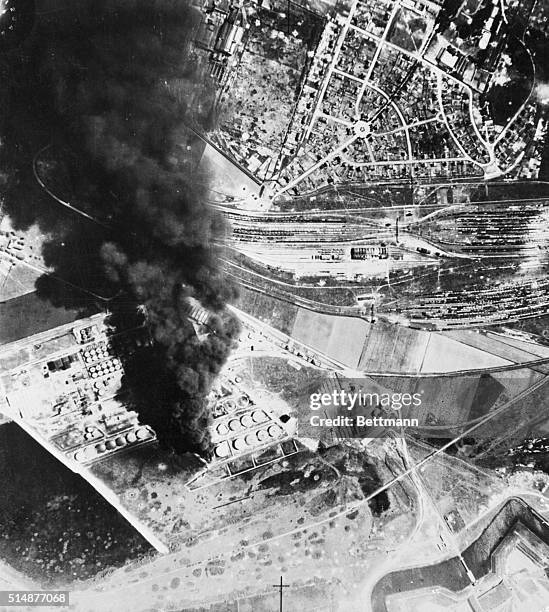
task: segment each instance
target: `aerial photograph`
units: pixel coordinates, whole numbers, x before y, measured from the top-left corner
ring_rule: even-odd
[[[548,612],[549,608],[549,0],[0,0],[0,610],[106,612]]]

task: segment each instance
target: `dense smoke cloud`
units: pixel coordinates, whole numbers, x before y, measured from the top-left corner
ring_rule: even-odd
[[[207,450],[209,441],[204,432],[208,418],[203,399],[213,378],[226,358],[238,328],[223,306],[234,296],[234,288],[219,272],[211,244],[222,229],[219,218],[205,205],[208,177],[199,172],[190,156],[184,123],[207,127],[212,107],[212,90],[189,49],[198,15],[182,0],[45,0],[38,2],[35,29],[20,48],[0,57],[0,73],[11,88],[0,135],[5,176],[4,207],[17,226],[25,227],[36,221],[52,237],[43,250],[47,263],[55,269],[55,276],[42,276],[37,285],[39,293],[59,306],[92,306],[98,296],[107,296],[115,325],[126,326],[135,304],[143,304],[155,344],[126,365],[128,386],[143,417],[177,450]],[[32,174],[32,161],[40,150],[50,163],[44,165],[48,187],[102,222],[97,225],[61,207],[39,188]],[[217,313],[210,334],[200,342],[186,316],[187,297],[192,295]],[[91,294],[75,289],[84,286]]]

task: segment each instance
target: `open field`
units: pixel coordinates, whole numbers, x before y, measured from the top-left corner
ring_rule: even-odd
[[[358,368],[365,371],[407,372],[439,373],[498,366],[510,365],[511,362],[456,341],[440,334],[388,324],[381,320],[370,326],[370,332],[364,346]]]
[[[503,358],[498,354],[493,354],[460,342],[453,341],[449,344],[446,336],[439,334],[430,334],[428,343],[421,368],[421,372],[439,372],[460,370],[476,368],[480,369],[500,366],[511,365],[513,361]]]
[[[350,367],[357,368],[363,347],[369,331],[369,325],[366,321],[356,318],[324,315],[301,309],[297,315],[291,335],[298,341],[329,356],[333,359]]]
[[[289,335],[292,333],[299,308],[284,301],[269,297],[241,286],[240,291],[240,296],[236,306],[245,312],[264,322],[265,322],[282,332]]]
[[[34,291],[35,283],[36,279],[41,275],[41,273],[28,267],[22,263],[7,259],[0,259],[0,303]]]
[[[466,331],[459,330],[459,331],[444,332],[443,335],[457,340],[463,343],[480,349],[488,353],[496,355],[513,362],[518,363],[543,358],[549,356],[549,346],[546,346],[490,332],[478,333],[480,332],[470,330]]]
[[[419,371],[429,339],[429,335],[399,326],[391,325],[379,321],[371,326],[370,331],[363,348],[358,368],[367,371],[384,370],[388,372],[409,371]]]
[[[34,291],[4,302],[0,302],[0,344],[11,342],[35,334],[75,321],[83,316],[78,311],[55,307],[48,302],[41,300]]]
[[[441,374],[449,372],[511,366],[536,359],[546,354],[546,348],[532,343],[509,342],[497,336],[483,337],[475,333],[464,332],[447,334],[409,328],[379,320],[373,323],[357,317],[320,314],[278,299],[242,287],[238,308],[309,347],[351,368],[366,372]],[[499,348],[505,357],[498,355]]]

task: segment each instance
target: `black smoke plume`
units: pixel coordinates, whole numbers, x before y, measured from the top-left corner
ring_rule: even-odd
[[[212,380],[226,358],[239,328],[224,307],[234,296],[234,288],[217,268],[213,244],[222,227],[219,219],[206,205],[208,177],[195,167],[194,144],[184,127],[187,123],[205,130],[211,120],[212,88],[190,46],[198,21],[198,14],[182,0],[37,0],[35,28],[21,45],[0,55],[0,76],[3,86],[0,132],[3,180],[3,208],[21,229],[37,222],[50,237],[44,248],[46,263],[54,269],[54,275],[42,276],[36,285],[40,295],[57,305],[93,309],[99,303],[111,310],[113,325],[127,328],[135,314],[135,304],[143,307],[155,343],[127,362],[125,384],[144,421],[155,427],[160,438],[174,450],[207,452],[210,444],[206,429],[209,417],[204,401]],[[217,313],[205,338],[198,339],[186,315],[190,295]],[[41,189],[33,172],[38,168],[52,192],[99,221],[94,223],[62,206]]]

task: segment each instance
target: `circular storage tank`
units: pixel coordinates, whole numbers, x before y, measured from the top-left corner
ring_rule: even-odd
[[[149,438],[153,436],[152,435],[146,427],[141,427],[136,431],[136,435],[139,440],[144,440]]]
[[[254,446],[257,442],[257,437],[255,433],[251,433],[253,434],[248,434],[245,438],[246,444],[249,446]]]
[[[236,407],[236,405],[235,401],[231,399],[227,399],[223,404],[223,405],[227,411],[234,411]]]
[[[266,430],[262,429],[257,431],[256,435],[259,442],[263,442],[268,439],[269,436]]]
[[[228,446],[229,445],[224,444],[216,447],[214,452],[217,457],[224,458],[228,456],[229,456],[230,452]]]
[[[236,438],[232,443],[234,449],[238,451],[240,451],[244,450],[247,446],[246,441],[242,438]]]
[[[246,414],[241,417],[240,421],[243,427],[248,428],[252,426],[253,424],[253,420],[250,414]]]
[[[218,434],[222,436],[226,435],[229,431],[227,425],[223,423],[221,423],[217,425],[216,430]]]
[[[126,439],[129,444],[135,443],[137,439],[135,432],[131,431],[126,435]]]
[[[108,450],[113,450],[115,447],[116,449],[116,443],[112,440],[108,440],[105,444],[105,445]]]
[[[247,395],[241,395],[238,400],[238,405],[241,407],[245,407],[249,405],[250,401]]]
[[[82,450],[85,452],[86,459],[90,459],[94,457],[98,454],[97,449],[93,446],[88,446]]]
[[[88,446],[76,452],[74,456],[75,459],[80,462],[87,461],[95,457],[98,453],[96,447],[92,446]]]
[[[266,416],[264,412],[260,410],[257,410],[252,413],[252,418],[255,423],[260,423],[265,421],[266,420]]]
[[[270,425],[268,429],[268,435],[271,437],[275,437],[279,436],[282,430],[279,425]]]
[[[229,429],[234,432],[235,431],[237,431],[241,429],[241,424],[239,420],[238,419],[234,419],[229,422]]]

